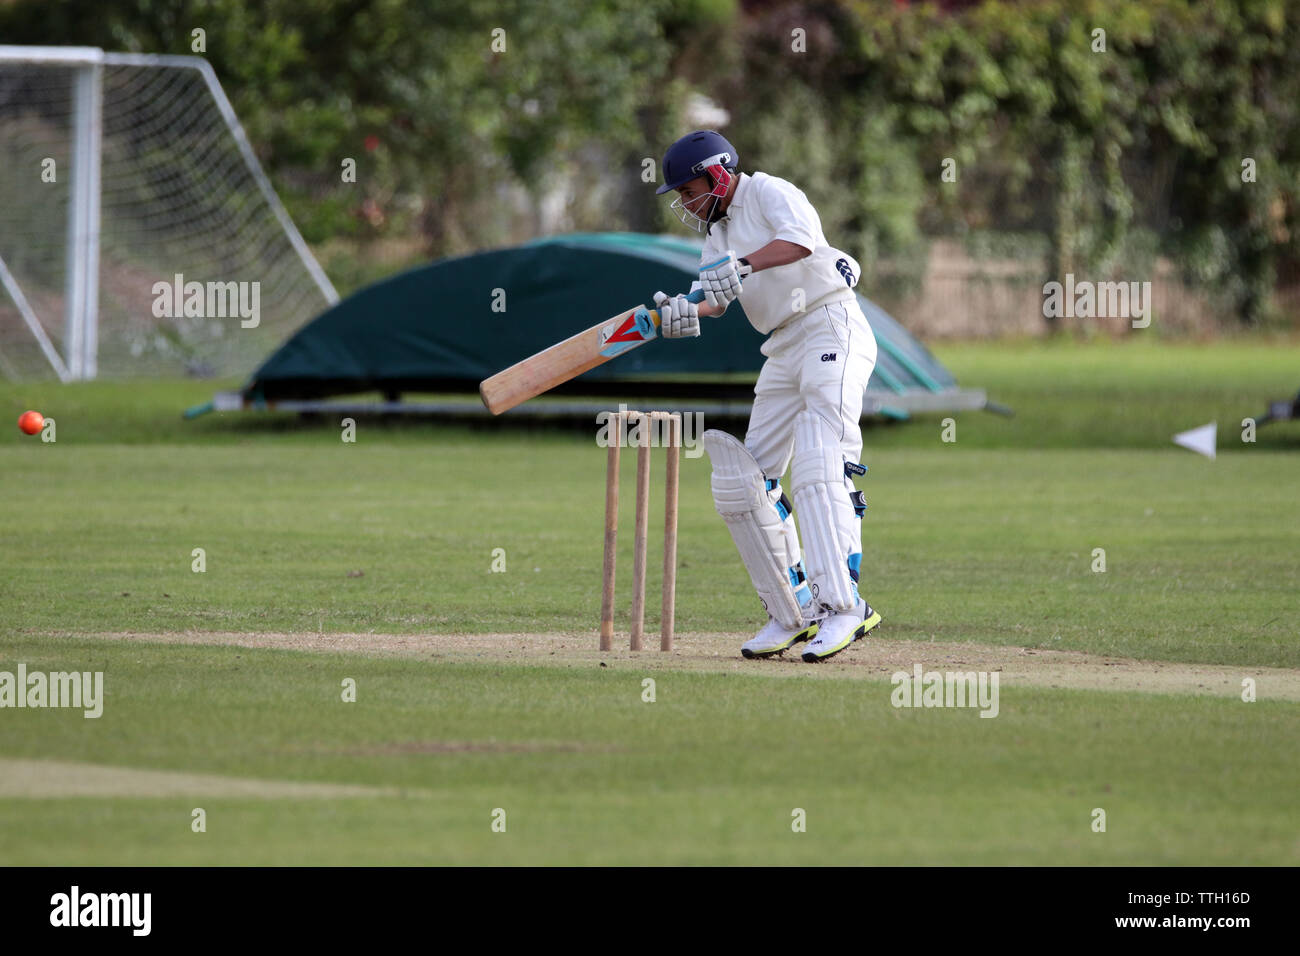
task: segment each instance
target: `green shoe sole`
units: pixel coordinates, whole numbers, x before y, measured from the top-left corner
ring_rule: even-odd
[[[808,650],[802,656],[803,661],[810,663],[823,661],[842,651],[855,641],[862,638],[882,622],[882,616],[872,608],[871,614],[866,617],[863,622],[847,635],[844,641],[838,646],[820,655]]]
[[[747,659],[760,659],[783,653],[796,643],[809,640],[818,632],[819,622],[811,624],[803,630],[796,633],[783,645],[767,651],[757,652],[742,647],[741,654]]]

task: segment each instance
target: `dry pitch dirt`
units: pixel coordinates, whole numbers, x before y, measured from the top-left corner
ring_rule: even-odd
[[[917,662],[927,671],[998,671],[1003,685],[1240,697],[1244,677],[1255,678],[1257,699],[1300,700],[1300,670],[1155,662],[1061,651],[966,643],[901,641],[877,638],[859,642],[832,660],[818,665],[803,664],[795,654],[759,661],[744,661],[737,652],[747,635],[714,633],[679,635],[673,653],[658,652],[658,634],[647,634],[648,651],[633,653],[626,649],[627,635],[618,636],[614,652],[599,653],[594,632],[538,634],[429,635],[191,632],[172,633],[114,633],[49,635],[157,643],[221,645],[323,653],[355,653],[434,660],[491,662],[538,666],[741,673],[775,678],[888,680],[895,671],[911,672]],[[90,763],[0,758],[0,798],[46,799],[76,797],[163,797],[192,796],[264,799],[288,799],[393,796],[399,792],[384,788],[252,779],[95,765]],[[449,752],[464,749],[478,749],[478,745],[435,742],[402,752]],[[400,796],[420,796],[421,792],[403,791]]]
[[[448,634],[434,635],[190,632],[159,634],[124,632],[72,636],[156,643],[224,645],[310,652],[356,653],[454,661],[497,662],[533,666],[634,668],[644,670],[686,670],[744,674],[781,678],[838,678],[886,680],[897,671],[911,672],[918,662],[925,671],[998,671],[1002,685],[1241,697],[1243,678],[1255,679],[1257,700],[1300,700],[1300,670],[1148,661],[1075,652],[967,643],[901,641],[881,637],[858,642],[835,658],[817,665],[804,664],[793,650],[782,657],[756,661],[744,661],[737,651],[748,635],[719,633],[678,634],[673,653],[659,653],[657,632],[646,634],[647,651],[629,652],[626,634],[616,636],[614,652],[599,653],[595,631],[540,634]]]
[[[392,788],[269,780],[194,773],[152,770],[59,760],[0,758],[0,798],[48,799],[86,797],[154,798],[196,797],[210,799],[298,799],[391,796],[400,792]]]

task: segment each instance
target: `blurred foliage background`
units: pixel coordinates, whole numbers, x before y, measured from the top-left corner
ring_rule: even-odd
[[[673,139],[707,119],[737,144],[745,171],[761,169],[801,185],[821,211],[828,238],[863,261],[867,293],[923,335],[982,336],[1061,330],[1042,317],[1042,284],[1071,272],[1082,279],[1153,281],[1159,334],[1214,334],[1245,327],[1300,325],[1296,199],[1300,180],[1300,5],[1280,0],[1055,0],[915,5],[895,0],[829,0],[788,3],[724,0],[436,0],[0,0],[0,43],[77,44],[134,52],[191,54],[195,29],[260,157],[298,224],[342,293],[421,261],[570,230],[681,231],[643,172]],[[340,165],[349,157],[357,162],[357,182],[343,182]],[[1255,182],[1242,181],[1245,162],[1253,161]],[[1093,335],[1106,324],[1071,329]]]

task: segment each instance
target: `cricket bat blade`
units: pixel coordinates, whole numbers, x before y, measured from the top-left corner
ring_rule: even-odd
[[[494,415],[498,415],[579,375],[659,336],[660,317],[656,309],[638,306],[578,333],[527,358],[481,382],[480,395],[484,405]],[[697,291],[690,294],[692,301],[702,301],[704,293]]]

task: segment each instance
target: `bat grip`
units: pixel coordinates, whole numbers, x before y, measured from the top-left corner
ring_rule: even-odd
[[[686,296],[688,300],[694,303],[699,303],[705,300],[705,294],[703,290],[699,289],[691,292]],[[652,322],[656,329],[661,326],[661,317],[657,309],[649,309],[648,312]]]

